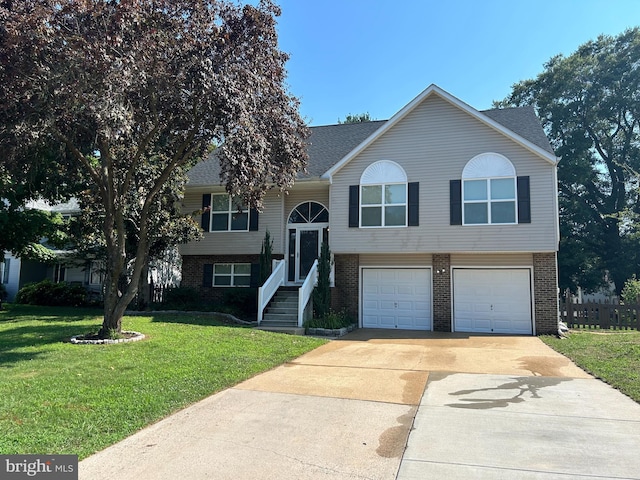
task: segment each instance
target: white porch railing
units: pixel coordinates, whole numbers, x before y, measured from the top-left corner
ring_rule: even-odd
[[[285,284],[285,260],[273,260],[273,265],[272,274],[258,290],[258,311],[257,320],[259,325],[263,319],[264,310],[280,286]]]
[[[299,289],[298,298],[298,326],[302,328],[304,321],[304,313],[318,279],[318,260],[316,259],[313,264],[302,285]]]

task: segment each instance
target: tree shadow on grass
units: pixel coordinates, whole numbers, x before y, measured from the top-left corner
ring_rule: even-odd
[[[209,313],[172,313],[174,312],[160,313],[155,312],[149,315],[152,319],[152,322],[161,323],[175,323],[195,325],[206,326],[220,326],[240,328],[251,328],[257,325],[257,323],[249,324],[240,323],[235,321],[227,315],[213,312]]]
[[[84,332],[79,332],[79,328],[87,333],[92,330],[96,331],[100,325],[92,326],[88,325],[81,327],[71,322],[67,325],[53,324],[48,325],[44,323],[39,325],[20,326],[16,321],[16,327],[3,330],[0,336],[0,366],[4,366],[24,360],[28,360],[46,352],[43,351],[21,352],[15,351],[22,348],[32,347],[36,348],[58,343],[69,342],[71,337]],[[81,319],[86,321],[86,316]]]
[[[21,362],[33,360],[46,352],[42,351],[28,352],[6,352],[0,351],[0,369],[4,367],[8,367]]]

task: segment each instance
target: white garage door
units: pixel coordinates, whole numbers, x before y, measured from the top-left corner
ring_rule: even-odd
[[[432,330],[431,311],[431,270],[426,268],[364,268],[363,273],[363,306],[362,311],[364,328],[377,328],[423,330]]]
[[[532,334],[531,295],[530,269],[457,269],[453,268],[453,283],[454,331],[521,334]]]

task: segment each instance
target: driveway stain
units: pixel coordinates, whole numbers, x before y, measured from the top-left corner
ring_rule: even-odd
[[[389,428],[382,433],[379,438],[379,445],[375,452],[381,457],[388,458],[401,458],[404,452],[407,442],[410,430],[417,411],[417,407],[412,407],[408,413],[397,418],[399,425]]]
[[[411,372],[406,372],[399,378],[405,382],[402,395],[402,403],[409,405],[419,405],[420,401],[425,390],[429,375],[428,372],[415,371]]]
[[[446,404],[446,406],[456,408],[484,410],[483,409],[503,408],[507,407],[511,404],[515,404],[523,402],[527,399],[541,399],[540,390],[547,387],[551,387],[570,380],[566,378],[546,377],[517,377],[511,382],[504,383],[495,387],[461,390],[449,393],[449,395],[461,397],[468,395],[479,394],[483,392],[494,392],[499,394],[495,396],[462,398],[458,399],[461,403]]]
[[[516,361],[520,363],[520,368],[530,371],[534,376],[543,376],[558,377],[562,376],[562,368],[567,367],[571,365],[571,361],[564,357],[538,356],[527,356],[516,359]]]

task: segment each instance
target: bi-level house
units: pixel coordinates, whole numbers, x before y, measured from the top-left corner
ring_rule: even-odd
[[[215,155],[192,169],[184,201],[186,210],[205,208],[202,224],[206,232],[203,240],[183,246],[183,284],[199,288],[204,298],[217,298],[227,287],[250,285],[251,264],[255,264],[267,229],[274,241],[275,273],[261,292],[260,320],[263,306],[276,288],[300,286],[315,272],[314,265],[322,240],[328,241],[334,257],[333,308],[350,310],[358,319],[359,327],[532,335],[557,331],[558,308],[556,255],[559,239],[556,165],[558,161],[531,107],[478,111],[433,84],[387,121],[311,127],[308,174],[301,174],[289,194],[267,193],[263,212],[246,211],[240,214],[221,184]]]

